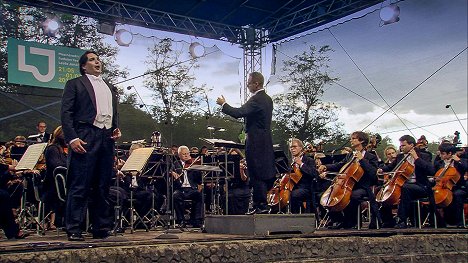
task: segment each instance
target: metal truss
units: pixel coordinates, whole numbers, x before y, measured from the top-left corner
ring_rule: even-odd
[[[121,1],[102,0],[14,0],[14,2],[40,8],[44,8],[60,12],[67,13],[94,18],[100,21],[107,21],[125,23],[160,30],[214,39],[218,39],[230,42],[237,43],[239,34],[243,29],[240,27],[214,22],[156,10],[128,4]]]

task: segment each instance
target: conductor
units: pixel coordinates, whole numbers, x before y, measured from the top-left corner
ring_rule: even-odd
[[[246,154],[247,170],[253,190],[253,210],[246,214],[268,213],[269,211],[266,198],[268,189],[272,187],[275,177],[275,165],[271,129],[273,105],[272,99],[266,93],[263,87],[264,82],[264,78],[262,74],[258,72],[253,72],[249,74],[247,86],[252,95],[248,101],[239,108],[235,108],[227,104],[223,96],[217,98],[217,104],[222,105],[222,112],[235,118],[239,118],[243,117],[245,120],[246,142],[246,146],[245,150]]]

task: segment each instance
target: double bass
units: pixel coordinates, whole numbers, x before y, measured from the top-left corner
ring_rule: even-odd
[[[290,200],[290,195],[295,185],[300,181],[302,177],[302,173],[299,166],[294,162],[291,165],[294,172],[284,174],[283,176],[275,181],[274,185],[271,190],[267,194],[267,204],[271,207],[273,211],[279,211],[288,205]],[[301,156],[308,152],[312,151],[313,147],[308,143],[304,144],[304,148],[298,156]]]
[[[452,190],[453,186],[457,183],[461,176],[459,172],[452,166],[454,161],[455,160],[451,159],[450,163],[444,167],[439,169],[436,173],[434,177],[437,184],[433,187],[435,203],[438,207],[446,207],[450,205],[453,199],[453,195]]]
[[[337,175],[333,180],[330,186],[322,195],[320,200],[320,204],[324,207],[331,212],[339,212],[345,209],[350,202],[351,195],[355,184],[360,180],[364,173],[364,171],[359,163],[359,159],[354,155],[353,158],[342,167]]]

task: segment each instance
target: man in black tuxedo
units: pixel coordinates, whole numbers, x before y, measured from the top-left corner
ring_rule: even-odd
[[[69,147],[67,185],[66,224],[69,240],[74,241],[80,241],[85,240],[81,234],[89,201],[89,207],[90,217],[93,229],[93,238],[106,238],[112,226],[111,217],[108,216],[109,211],[107,199],[113,168],[114,143],[121,135],[118,125],[117,102],[117,92],[115,87],[102,80],[101,76],[102,66],[98,56],[94,51],[87,51],[79,59],[80,72],[82,76],[68,81],[65,86],[62,99],[61,119],[65,140],[69,145]]]
[[[371,213],[371,222],[368,228],[377,228],[377,220],[381,225],[381,219],[378,209],[378,205],[375,199],[375,195],[371,189],[371,185],[376,182],[376,174],[378,163],[377,157],[365,149],[369,142],[369,136],[365,133],[361,131],[356,131],[351,134],[350,143],[354,152],[348,153],[342,161],[334,164],[321,165],[318,169],[320,173],[327,171],[337,172],[344,166],[350,162],[353,158],[357,158],[360,166],[364,172],[359,181],[355,183],[354,187],[351,194],[350,202],[343,211],[344,217],[343,224],[339,225],[339,227],[350,228],[357,226],[357,209],[360,204],[359,200],[361,200],[365,197],[369,198]]]
[[[275,177],[275,164],[271,130],[271,125],[273,106],[272,100],[266,93],[263,87],[264,82],[264,78],[262,74],[258,72],[253,72],[249,74],[247,86],[249,90],[253,94],[247,102],[239,108],[235,108],[227,104],[223,96],[217,98],[217,104],[222,105],[222,112],[235,118],[245,117],[245,130],[247,135],[245,152],[246,152],[247,169],[253,189],[253,202],[254,210],[247,214],[262,213],[268,213],[267,201],[266,198],[267,192],[273,184]]]
[[[202,181],[202,174],[198,171],[188,171],[183,168],[189,168],[192,164],[192,160],[188,146],[180,146],[178,149],[178,155],[180,160],[175,161],[171,174],[174,180],[173,186],[174,188],[173,196],[174,204],[174,208],[176,216],[176,223],[180,225],[185,225],[189,222],[185,222],[184,218],[185,204],[184,200],[192,200],[191,217],[191,225],[196,228],[203,226],[203,215],[202,211],[203,207],[202,193],[198,189],[198,185],[201,185]]]
[[[37,123],[37,127],[36,127],[38,131],[37,137],[36,139],[38,143],[43,143],[43,142],[47,143],[49,142],[51,138],[51,134],[46,132],[47,125],[46,124],[44,121],[40,121]]]
[[[312,195],[313,188],[318,177],[318,173],[316,169],[316,165],[314,159],[305,155],[304,150],[304,146],[301,140],[293,138],[290,145],[290,151],[292,155],[293,168],[298,169],[302,176],[300,180],[296,183],[291,193],[290,203],[291,205],[291,212],[295,214],[300,212],[301,206],[304,210],[302,211],[309,213],[315,211],[310,207],[316,205],[311,201],[313,200]],[[307,207],[303,208],[303,202],[307,202]]]
[[[405,135],[399,138],[401,153],[397,155],[396,159],[391,163],[382,167],[378,172],[388,172],[393,171],[396,166],[408,155],[405,160],[414,166],[414,172],[401,188],[400,202],[398,206],[398,213],[395,222],[385,223],[390,224],[396,223],[395,228],[407,228],[407,220],[411,211],[411,201],[422,198],[428,198],[430,204],[429,208],[431,215],[429,218],[431,223],[433,223],[433,215],[435,212],[435,202],[431,184],[427,176],[433,176],[435,172],[434,167],[431,162],[432,155],[427,154],[427,152],[420,150],[417,146],[416,140],[411,135]],[[388,214],[387,209],[382,212]],[[384,218],[391,218],[387,214]]]

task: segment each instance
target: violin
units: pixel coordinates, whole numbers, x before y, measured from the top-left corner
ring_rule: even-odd
[[[183,175],[185,170],[187,170],[194,165],[200,165],[201,163],[201,156],[196,157],[198,158],[192,158],[184,162],[184,167],[182,167],[181,172],[178,173],[174,172],[173,175],[174,180],[178,180]]]
[[[453,195],[452,190],[453,186],[459,181],[461,177],[460,173],[456,169],[456,168],[452,166],[454,161],[452,158],[450,162],[447,166],[441,168],[437,171],[434,177],[436,181],[436,185],[433,187],[435,203],[438,207],[446,207],[450,205],[453,199]]]
[[[360,165],[359,160],[355,154],[352,159],[343,166],[337,176],[333,179],[332,183],[328,189],[323,193],[320,200],[320,204],[327,209],[332,212],[339,212],[345,209],[350,202],[352,191],[355,184],[363,177],[364,171]]]

